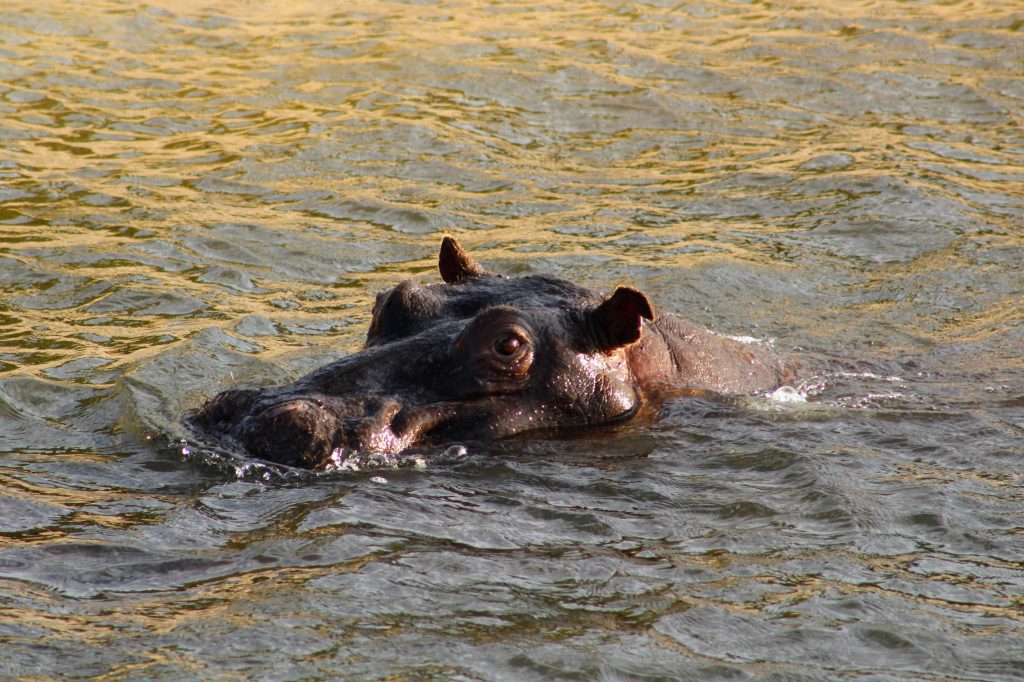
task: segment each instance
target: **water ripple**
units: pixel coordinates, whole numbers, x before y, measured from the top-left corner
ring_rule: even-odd
[[[11,0],[0,11],[0,546],[0,677],[554,679],[1019,678],[1023,549],[1020,539],[1024,288],[1021,15],[1011,3],[756,5],[741,3],[372,3],[357,10],[301,0],[254,9],[243,1],[81,5]],[[438,236],[454,231],[479,259],[503,274],[555,273],[605,290],[627,281],[666,308],[727,334],[759,339],[807,363],[799,401],[709,398],[670,400],[628,424],[584,435],[430,447],[362,471],[297,472],[191,439],[179,417],[222,387],[283,382],[359,346],[375,292],[406,278],[435,281]]]

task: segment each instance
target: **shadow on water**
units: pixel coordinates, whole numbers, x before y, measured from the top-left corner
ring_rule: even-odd
[[[1021,13],[1010,3],[772,5],[733,4],[375,3],[357,10],[324,3],[149,3],[14,3],[0,7],[0,602],[1,677],[131,679],[920,679],[1008,680],[1023,677],[1024,505],[1020,468],[1024,439],[1024,160]],[[375,292],[406,278],[431,282],[438,237],[451,230],[493,271],[516,275],[547,272],[602,289],[631,283],[665,309],[726,334],[754,337],[805,360],[809,373],[794,392],[736,398],[669,398],[630,422],[591,432],[417,448],[404,460],[325,474],[288,471],[192,440],[179,419],[221,388],[284,382],[360,345]]]

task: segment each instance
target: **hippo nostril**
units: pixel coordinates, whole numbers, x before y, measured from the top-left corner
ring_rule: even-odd
[[[405,447],[422,438],[451,418],[451,411],[448,406],[439,405],[429,409],[408,410],[400,409],[395,411],[389,418],[390,429],[397,442],[403,442]]]
[[[402,405],[396,400],[389,398],[374,397],[369,400],[366,405],[366,414],[368,418],[382,425],[390,425],[395,416],[399,414],[402,409]]]
[[[252,419],[241,431],[240,438],[249,451],[264,459],[288,465],[309,467],[316,465],[330,453],[334,429],[333,418],[317,404],[303,400],[296,400],[268,408]]]
[[[232,389],[220,393],[208,401],[193,414],[193,421],[208,428],[223,428],[237,417],[245,413],[251,406],[260,391],[253,389]]]

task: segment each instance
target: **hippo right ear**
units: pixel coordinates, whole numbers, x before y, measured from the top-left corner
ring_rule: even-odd
[[[453,237],[446,235],[442,241],[440,249],[438,266],[442,280],[449,284],[457,283],[475,277],[488,276],[492,275],[473,260],[461,247]]]
[[[637,341],[641,337],[642,319],[653,320],[654,316],[651,306],[644,294],[630,287],[618,287],[610,296],[588,314],[588,325],[598,348],[603,351],[608,352]]]

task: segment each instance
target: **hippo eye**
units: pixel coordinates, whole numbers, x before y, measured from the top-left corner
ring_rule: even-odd
[[[506,376],[518,377],[525,376],[531,365],[533,355],[530,342],[521,332],[515,329],[505,329],[495,336],[491,345],[490,356],[491,367],[495,370]]]
[[[501,337],[494,342],[494,349],[499,355],[508,356],[512,356],[518,351],[522,344],[521,339],[515,335],[509,335]]]
[[[535,333],[518,310],[505,307],[496,307],[479,312],[466,326],[454,341],[452,348],[452,359],[457,374],[463,377],[472,390],[491,394],[518,390],[529,378],[534,356]]]

